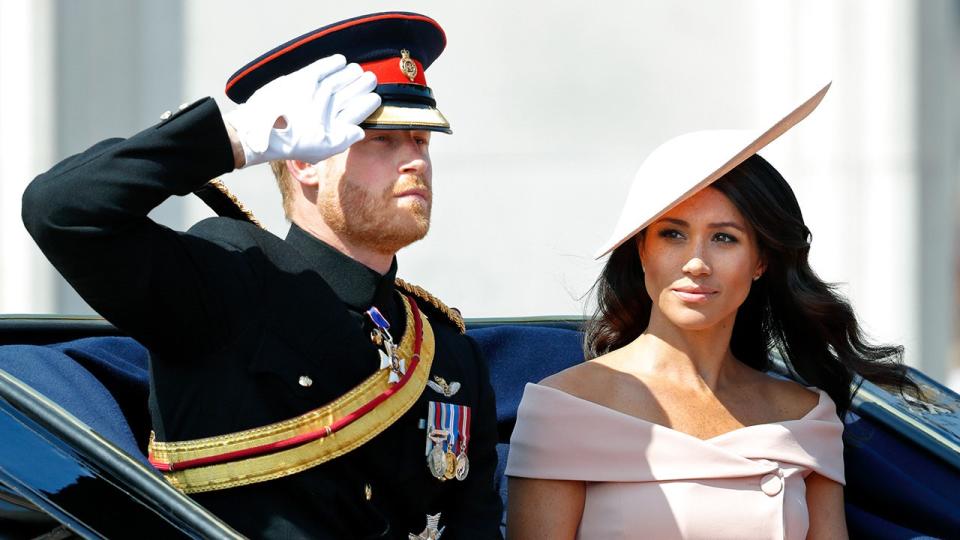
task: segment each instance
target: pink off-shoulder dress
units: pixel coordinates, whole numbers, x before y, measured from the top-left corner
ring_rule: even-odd
[[[705,440],[658,425],[542,385],[527,384],[512,435],[506,475],[517,477],[585,481],[586,497],[577,539],[649,538],[654,539],[805,539],[809,523],[805,499],[805,477],[812,472],[844,484],[842,425],[832,400],[821,390],[818,404],[801,419],[745,427]]]

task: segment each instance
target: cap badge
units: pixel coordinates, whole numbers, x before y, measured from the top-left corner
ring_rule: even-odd
[[[399,64],[401,72],[412,82],[414,81],[418,73],[418,69],[416,63],[410,56],[410,52],[405,49],[401,49],[401,58]]]

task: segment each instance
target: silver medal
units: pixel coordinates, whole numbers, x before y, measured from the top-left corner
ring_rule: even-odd
[[[440,480],[445,480],[444,476],[446,471],[446,463],[445,454],[442,450],[440,444],[435,444],[427,456],[427,462],[428,468],[434,477]]]
[[[469,473],[469,459],[465,452],[461,452],[456,459],[456,465],[455,476],[458,481],[462,481],[466,479]]]

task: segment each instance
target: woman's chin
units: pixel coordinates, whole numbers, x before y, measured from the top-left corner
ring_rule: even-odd
[[[667,319],[677,327],[683,330],[696,331],[704,330],[713,327],[719,322],[720,318],[692,309],[681,309],[667,315]]]

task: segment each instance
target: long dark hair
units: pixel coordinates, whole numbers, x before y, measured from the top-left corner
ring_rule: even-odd
[[[793,191],[777,170],[759,155],[754,155],[712,184],[732,202],[754,229],[766,270],[752,286],[747,298],[738,310],[731,339],[731,351],[738,360],[760,371],[771,369],[770,352],[779,352],[790,375],[829,393],[841,417],[849,407],[853,392],[851,385],[856,374],[872,382],[902,392],[906,389],[917,390],[916,385],[907,378],[902,346],[870,344],[863,335],[852,307],[834,288],[816,275],[808,263],[811,236]],[[589,359],[625,346],[647,329],[653,302],[646,291],[636,241],[626,242],[613,251],[592,290],[597,300],[596,312],[586,327],[585,352]]]

